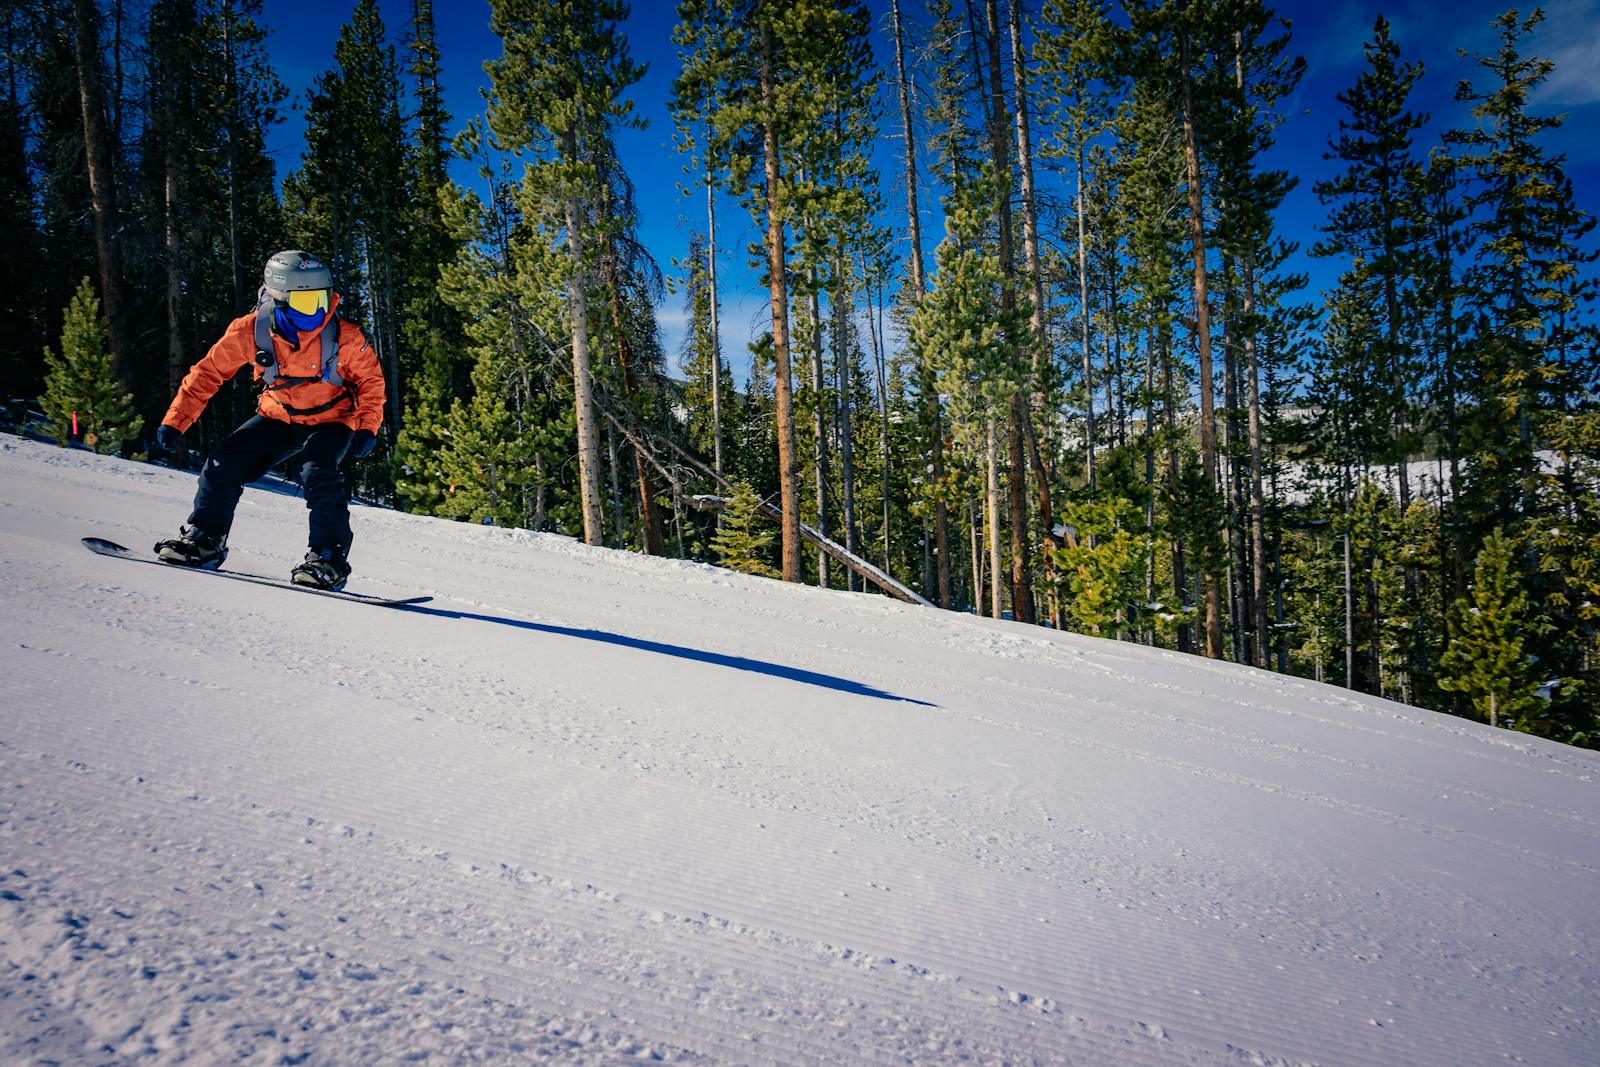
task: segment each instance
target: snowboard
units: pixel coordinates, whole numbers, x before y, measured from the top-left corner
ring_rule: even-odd
[[[283,580],[243,572],[220,569],[208,570],[165,562],[153,554],[143,555],[114,542],[98,537],[82,537],[81,542],[87,549],[100,555],[159,566],[175,570],[218,577],[380,607],[402,607],[430,602],[433,597],[423,596],[400,598],[386,598],[351,592],[320,589]]]

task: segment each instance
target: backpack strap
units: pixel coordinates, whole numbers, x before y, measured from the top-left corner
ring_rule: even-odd
[[[319,380],[343,388],[346,384],[337,367],[339,344],[339,320],[337,314],[329,314],[319,333],[321,375],[317,378],[284,378],[280,381],[273,337],[275,303],[263,290],[256,312],[254,331],[256,350],[255,363],[262,368],[262,379],[267,390]]]

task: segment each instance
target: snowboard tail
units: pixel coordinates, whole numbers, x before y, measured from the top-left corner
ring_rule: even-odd
[[[100,555],[184,571],[251,583],[380,607],[403,607],[432,601],[432,596],[388,598],[344,591],[326,590],[259,575],[223,569],[205,569],[167,562],[153,555],[143,555],[117,543],[102,538],[89,536],[80,540],[87,549]]]

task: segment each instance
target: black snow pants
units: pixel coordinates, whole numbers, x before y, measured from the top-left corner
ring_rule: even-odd
[[[352,541],[346,483],[340,466],[354,432],[340,422],[311,425],[291,424],[257,415],[243,423],[210,455],[201,472],[190,524],[214,536],[228,534],[244,485],[263,477],[274,465],[299,455],[298,467],[309,517],[309,547],[314,550],[333,549],[347,555]]]

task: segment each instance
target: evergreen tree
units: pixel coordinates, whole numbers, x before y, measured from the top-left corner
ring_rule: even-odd
[[[1216,494],[1220,479],[1217,427],[1213,290],[1216,286],[1210,251],[1217,237],[1209,225],[1208,198],[1215,198],[1214,178],[1219,137],[1225,126],[1222,116],[1238,95],[1231,64],[1218,66],[1213,57],[1233,55],[1235,46],[1225,0],[1154,4],[1147,0],[1131,0],[1125,5],[1131,22],[1129,32],[1122,36],[1115,70],[1121,80],[1148,81],[1165,94],[1176,119],[1175,136],[1181,139],[1189,253],[1192,266],[1191,285],[1199,408],[1197,434],[1203,481],[1195,486],[1203,495],[1185,504],[1207,512],[1219,506],[1205,496]],[[1197,544],[1204,599],[1204,654],[1215,659],[1224,655],[1225,623],[1222,593],[1227,562],[1219,539],[1207,539]]]
[[[934,287],[922,300],[911,321],[912,334],[921,351],[930,353],[939,391],[949,399],[950,424],[955,437],[971,454],[982,455],[986,472],[991,614],[998,619],[1002,611],[997,427],[1019,386],[1014,351],[1027,332],[1025,313],[1001,299],[1004,277],[996,254],[978,244],[994,200],[982,182],[956,192],[946,201],[946,238],[939,247]]]
[[[446,170],[452,152],[447,131],[450,117],[444,106],[439,51],[436,40],[432,0],[415,0],[408,48],[415,101],[415,130],[406,152],[412,195],[402,207],[405,253],[401,270],[400,337],[403,360],[403,422],[395,441],[395,487],[407,505],[424,511],[437,511],[445,488],[437,480],[417,477],[415,473],[429,469],[429,457],[442,446],[442,419],[452,399],[471,393],[460,314],[442,297],[442,271],[454,261],[467,234],[451,229],[447,207],[456,198]]]
[[[1476,183],[1466,202],[1477,250],[1466,281],[1478,315],[1471,386],[1474,402],[1468,504],[1480,528],[1504,524],[1534,509],[1539,412],[1548,404],[1563,410],[1575,396],[1572,386],[1585,378],[1570,366],[1580,301],[1594,292],[1595,280],[1579,282],[1581,267],[1598,253],[1583,250],[1577,241],[1594,228],[1596,220],[1575,206],[1562,155],[1549,155],[1541,136],[1561,126],[1561,118],[1531,112],[1531,96],[1555,69],[1551,60],[1522,53],[1522,40],[1544,20],[1542,10],[1525,17],[1513,9],[1494,20],[1501,46],[1493,54],[1470,56],[1489,74],[1489,87],[1481,92],[1466,80],[1457,88],[1457,101],[1469,104],[1475,127],[1446,135],[1457,154],[1453,162]]]
[[[1414,499],[1408,462],[1420,443],[1415,431],[1418,386],[1422,379],[1420,305],[1415,279],[1424,274],[1427,249],[1425,170],[1413,151],[1413,136],[1429,117],[1408,110],[1407,100],[1423,71],[1419,63],[1402,63],[1387,20],[1379,15],[1365,49],[1368,66],[1338,99],[1348,109],[1325,157],[1346,165],[1336,177],[1316,184],[1315,192],[1331,212],[1312,254],[1349,260],[1333,302],[1336,346],[1329,349],[1330,362],[1343,366],[1343,386],[1332,399],[1352,464],[1384,463],[1395,472],[1397,523],[1405,522]],[[1408,566],[1404,572],[1404,597],[1396,595],[1393,617],[1386,610],[1374,620],[1364,676],[1374,691],[1385,692],[1378,634],[1423,597],[1418,570]],[[1397,651],[1399,693],[1409,695],[1413,676],[1431,660],[1429,630],[1420,620]]]
[[[93,211],[82,148],[82,108],[76,66],[71,7],[67,0],[49,0],[23,39],[29,51],[24,109],[30,116],[29,169],[36,177],[34,184],[43,250],[38,277],[44,308],[52,318],[69,303],[83,274],[98,271],[91,221]],[[39,342],[43,343],[54,327],[41,320]],[[42,381],[33,347],[28,352],[36,380]]]
[[[1411,383],[1418,381],[1417,328],[1410,315],[1409,282],[1418,273],[1416,247],[1423,239],[1422,165],[1412,153],[1413,134],[1428,121],[1428,116],[1407,110],[1407,99],[1423,71],[1420,63],[1402,63],[1387,20],[1381,14],[1375,22],[1373,39],[1364,46],[1369,67],[1337,98],[1348,110],[1325,157],[1345,163],[1344,172],[1315,186],[1320,201],[1331,208],[1322,241],[1312,250],[1315,255],[1350,259],[1353,264],[1342,283],[1374,309],[1373,331],[1362,341],[1374,364],[1369,377],[1375,387],[1355,415],[1382,427],[1372,444],[1399,450],[1373,455],[1398,464],[1401,508],[1409,507],[1411,497],[1405,462],[1410,451]]]
[[[502,41],[502,54],[485,65],[491,80],[487,124],[507,150],[531,153],[521,192],[526,212],[541,224],[564,232],[567,331],[570,340],[579,486],[584,538],[590,544],[602,543],[600,432],[594,400],[595,381],[590,347],[589,292],[598,247],[593,216],[606,162],[615,157],[610,142],[618,126],[642,126],[624,92],[642,77],[645,69],[632,61],[620,25],[629,7],[617,0],[552,5],[536,0],[491,0],[491,26]]]
[[[45,343],[47,296],[40,265],[44,260],[44,239],[38,220],[39,203],[28,156],[31,123],[26,109],[25,82],[26,38],[19,7],[8,4],[0,14],[0,232],[6,232],[13,251],[0,265],[0,319],[11,325],[0,338],[0,374],[21,395],[33,395],[41,384],[37,353]]]
[[[1043,26],[1034,52],[1047,87],[1046,114],[1053,125],[1058,142],[1045,153],[1070,160],[1074,169],[1074,211],[1076,243],[1079,360],[1084,414],[1085,480],[1092,491],[1096,484],[1096,419],[1090,334],[1089,261],[1091,246],[1086,196],[1092,181],[1089,170],[1090,146],[1111,119],[1113,106],[1105,83],[1113,42],[1106,5],[1100,0],[1047,0],[1043,14]]]
[[[1305,70],[1305,60],[1289,55],[1289,39],[1265,4],[1252,0],[1227,6],[1224,26],[1232,31],[1232,47],[1224,52],[1223,68],[1232,66],[1231,93],[1223,90],[1224,114],[1217,124],[1218,243],[1223,255],[1225,294],[1224,396],[1231,396],[1226,424],[1230,477],[1235,600],[1232,618],[1236,659],[1267,667],[1269,640],[1262,411],[1263,318],[1260,297],[1262,263],[1270,257],[1274,214],[1298,179],[1285,170],[1263,168],[1259,161],[1274,145],[1283,102],[1293,95]]]
[[[99,300],[89,279],[85,276],[67,310],[58,353],[46,349],[44,356],[46,367],[45,392],[38,400],[50,421],[59,444],[65,445],[75,431],[96,453],[119,453],[124,441],[139,437],[144,420],[137,414],[132,397],[114,373],[114,366]]]
[[[1114,497],[1105,500],[1077,502],[1063,509],[1062,521],[1069,531],[1068,543],[1054,550],[1064,596],[1064,612],[1073,628],[1085,633],[1106,636],[1139,628],[1138,605],[1148,603],[1144,588],[1154,546],[1149,536],[1138,531],[1143,518],[1137,506],[1126,498]]]
[[[768,561],[775,532],[767,525],[770,521],[760,511],[760,499],[748,481],[739,481],[735,495],[728,503],[719,527],[711,542],[712,548],[725,567],[742,573],[774,578],[781,577]]]
[[[410,375],[420,370],[418,357],[401,352],[400,338],[406,247],[404,207],[415,195],[407,157],[407,138],[401,111],[400,67],[375,0],[358,0],[348,23],[342,26],[334,50],[334,67],[318,77],[308,99],[304,162],[285,182],[286,236],[293,245],[317,251],[330,265],[342,300],[341,315],[361,322],[385,373],[388,395],[383,445],[400,429]],[[373,479],[364,490],[386,500],[391,492],[387,463],[369,463],[358,469],[362,477]]]
[[[1441,658],[1439,687],[1464,695],[1478,716],[1491,725],[1527,730],[1541,702],[1534,692],[1542,680],[1531,664],[1524,640],[1537,622],[1525,589],[1524,578],[1515,560],[1516,545],[1498,527],[1485,538],[1477,560],[1470,591],[1450,609],[1450,641]]]
[[[103,63],[108,50],[102,44],[102,20],[96,0],[72,0],[73,39],[81,113],[81,144],[90,194],[94,238],[102,298],[105,304],[109,343],[116,375],[131,388],[142,380],[135,359],[125,265],[122,258],[120,172],[124,169],[118,124],[114,118],[122,104],[114,84],[108,91]]]
[[[284,90],[264,58],[264,34],[257,23],[260,3],[244,0],[177,0],[151,8],[143,39],[138,166],[126,183],[132,207],[124,256],[154,282],[134,310],[145,377],[157,406],[164,406],[190,366],[215,341],[229,321],[246,310],[259,280],[260,265],[283,241],[273,164],[265,150],[264,135],[278,121]],[[195,435],[198,443],[234,428],[243,409],[242,389],[228,389],[202,421]]]
[[[719,339],[712,327],[714,312],[703,236],[697,233],[691,236],[686,261],[688,276],[684,289],[684,308],[688,323],[680,356],[680,366],[685,376],[684,401],[687,416],[686,435],[689,444],[701,455],[713,455],[721,451],[715,439],[718,428],[717,413],[727,426],[739,423],[736,392],[731,368],[721,355]],[[714,414],[714,406],[722,409]]]
[[[1175,501],[1180,477],[1185,465],[1184,400],[1189,391],[1183,380],[1184,368],[1176,356],[1175,333],[1182,316],[1182,198],[1184,159],[1171,131],[1176,120],[1170,95],[1155,81],[1138,79],[1116,115],[1115,128],[1119,151],[1112,161],[1113,179],[1122,195],[1117,198],[1125,231],[1130,324],[1144,337],[1145,356],[1142,380],[1134,395],[1143,401],[1144,419],[1139,444],[1144,460],[1145,525],[1147,536],[1163,539],[1157,565],[1147,573],[1147,601],[1171,600],[1173,610],[1161,611],[1180,651],[1193,651],[1193,635],[1184,606],[1190,603],[1188,562],[1195,545],[1184,536],[1187,524],[1168,521],[1163,501]],[[1181,503],[1172,516],[1180,519],[1187,511]],[[1213,537],[1216,530],[1201,530],[1198,536]],[[1157,569],[1165,579],[1158,584]]]
[[[408,454],[401,475],[417,484],[406,491],[418,507],[435,507],[443,514],[477,513],[504,524],[582,532],[582,510],[572,508],[567,471],[573,452],[574,418],[571,381],[561,372],[565,311],[560,295],[566,267],[559,249],[522,213],[520,191],[511,174],[512,160],[476,121],[457,140],[463,154],[480,160],[480,176],[487,188],[487,199],[468,189],[449,202],[448,223],[462,243],[456,259],[441,270],[441,294],[464,323],[463,353],[473,360],[472,393],[455,398],[438,431],[442,444],[437,455],[420,450]]]
[[[801,580],[800,506],[795,428],[795,403],[790,330],[793,227],[803,225],[800,210],[812,190],[807,167],[806,147],[837,141],[837,106],[869,75],[868,64],[859,60],[868,20],[860,3],[814,0],[681,0],[675,36],[683,66],[673,85],[672,107],[682,141],[727,167],[718,172],[732,194],[743,199],[764,236],[765,279],[770,300],[780,507],[782,513],[781,574],[786,581]],[[843,67],[857,56],[855,70]]]

